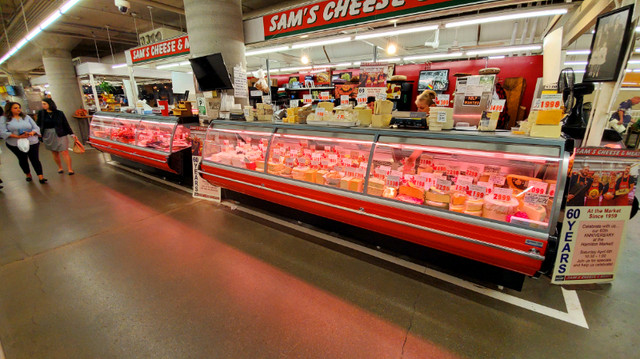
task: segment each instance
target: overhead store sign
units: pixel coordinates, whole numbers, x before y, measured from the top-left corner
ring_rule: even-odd
[[[264,16],[263,23],[265,40],[315,31],[333,27],[345,26],[395,17],[403,16],[478,3],[487,2],[492,0],[327,0]]]
[[[171,39],[153,44],[132,49],[126,51],[128,64],[136,64],[153,60],[190,54],[190,47],[188,35],[184,35],[173,39]]]

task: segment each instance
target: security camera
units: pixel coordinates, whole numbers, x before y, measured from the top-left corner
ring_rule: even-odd
[[[131,7],[131,5],[129,1],[123,0],[115,0],[115,5],[122,14],[126,14],[129,10]]]

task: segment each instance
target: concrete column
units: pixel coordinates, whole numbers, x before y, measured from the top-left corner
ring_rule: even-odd
[[[221,53],[233,81],[233,67],[239,64],[246,69],[246,65],[241,0],[184,0],[185,15],[190,44],[191,57],[198,57],[217,53]],[[248,104],[248,99],[236,99],[236,103]]]
[[[80,124],[73,116],[76,110],[83,107],[81,92],[78,83],[77,78],[70,51],[58,49],[45,49],[42,56],[45,72],[47,76],[52,97],[59,110],[63,111],[67,118],[71,127],[76,135],[84,142],[87,134],[86,123]]]

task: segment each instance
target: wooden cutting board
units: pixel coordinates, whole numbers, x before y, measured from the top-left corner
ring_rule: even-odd
[[[509,129],[517,124],[518,114],[520,107],[521,101],[525,91],[526,83],[525,79],[521,77],[516,77],[514,78],[506,78],[504,82],[503,87],[506,93],[507,107],[508,114],[510,119],[507,125],[507,129]]]

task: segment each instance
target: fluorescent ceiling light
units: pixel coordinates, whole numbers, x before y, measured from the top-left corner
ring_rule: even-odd
[[[589,50],[567,50],[566,53],[566,55],[588,55],[592,52]]]
[[[636,32],[640,32],[640,26],[637,26],[635,29]]]
[[[185,62],[180,62],[179,65],[182,66],[186,66],[190,65],[190,61],[183,61]]]
[[[176,63],[167,64],[161,65],[156,66],[156,69],[163,69],[175,67],[181,66],[181,63],[176,62]]]
[[[62,15],[60,11],[58,10],[56,10],[56,11],[41,23],[40,23],[39,27],[43,30],[45,29],[54,22]]]
[[[418,60],[425,59],[436,59],[447,58],[460,57],[464,54],[461,52],[455,52],[453,53],[438,53],[421,55],[409,56],[403,58],[404,61]]]
[[[266,48],[251,50],[245,52],[245,56],[252,56],[276,52],[285,51],[290,49],[291,48],[287,45],[288,46],[280,46],[276,47]]]
[[[430,25],[426,26],[416,27],[400,29],[388,31],[367,33],[355,36],[355,40],[361,40],[373,38],[386,37],[395,36],[404,34],[422,32],[436,30],[438,27],[438,25]]]
[[[280,69],[269,69],[270,74],[271,73],[275,73],[280,72]]]
[[[333,65],[336,67],[348,67],[352,65],[352,63],[350,62],[346,62],[344,63],[340,63]]]
[[[530,45],[526,46],[517,46],[497,48],[467,51],[465,55],[472,56],[480,55],[497,54],[517,52],[528,51],[540,50],[542,47],[539,45]]]
[[[640,72],[640,69],[633,69],[632,72],[636,73]]]
[[[640,52],[640,48],[636,48],[635,51],[636,52]]]
[[[629,59],[628,64],[640,64],[640,60],[630,60]]]
[[[573,72],[576,73],[584,73],[587,71],[584,69],[575,70],[574,68]]]
[[[520,11],[516,13],[472,19],[459,21],[450,22],[444,25],[446,28],[450,28],[457,27],[474,25],[487,23],[521,19],[566,14],[568,9],[562,8],[560,9],[550,9],[546,10],[532,11],[524,12]]]
[[[112,65],[112,69],[116,69],[125,67],[128,65],[125,63],[120,63],[122,64],[118,64]]]
[[[326,40],[314,41],[298,43],[292,45],[292,49],[298,49],[312,47],[327,45],[340,43],[347,42],[352,40],[352,37],[348,36],[350,37],[345,37],[329,39]]]
[[[23,38],[17,45],[16,44],[12,50],[13,51],[17,51],[21,48],[27,43],[27,39],[25,38]]]
[[[624,87],[620,88],[620,90],[627,91],[640,91],[640,87]]]
[[[361,63],[359,60],[358,62],[354,62],[353,64],[354,66],[358,66],[358,68],[361,64]]]
[[[499,55],[497,56],[490,56],[487,58],[492,59],[503,59],[507,56],[503,55]]]
[[[563,63],[565,64],[563,65],[568,66],[578,66],[582,65],[585,66],[589,63],[586,61],[568,61]]]
[[[283,72],[292,71],[296,71],[311,70],[312,68],[312,66],[308,66],[304,67],[299,67],[281,68],[280,71]]]
[[[399,62],[403,60],[400,58],[387,58],[385,59],[378,59],[377,63],[378,62],[386,63],[389,62]]]
[[[40,27],[36,27],[24,38],[28,41],[29,41],[39,34],[42,30]]]
[[[80,1],[81,0],[69,0],[71,1],[67,1],[60,9],[60,11],[63,15],[65,13],[73,7],[76,3]]]

